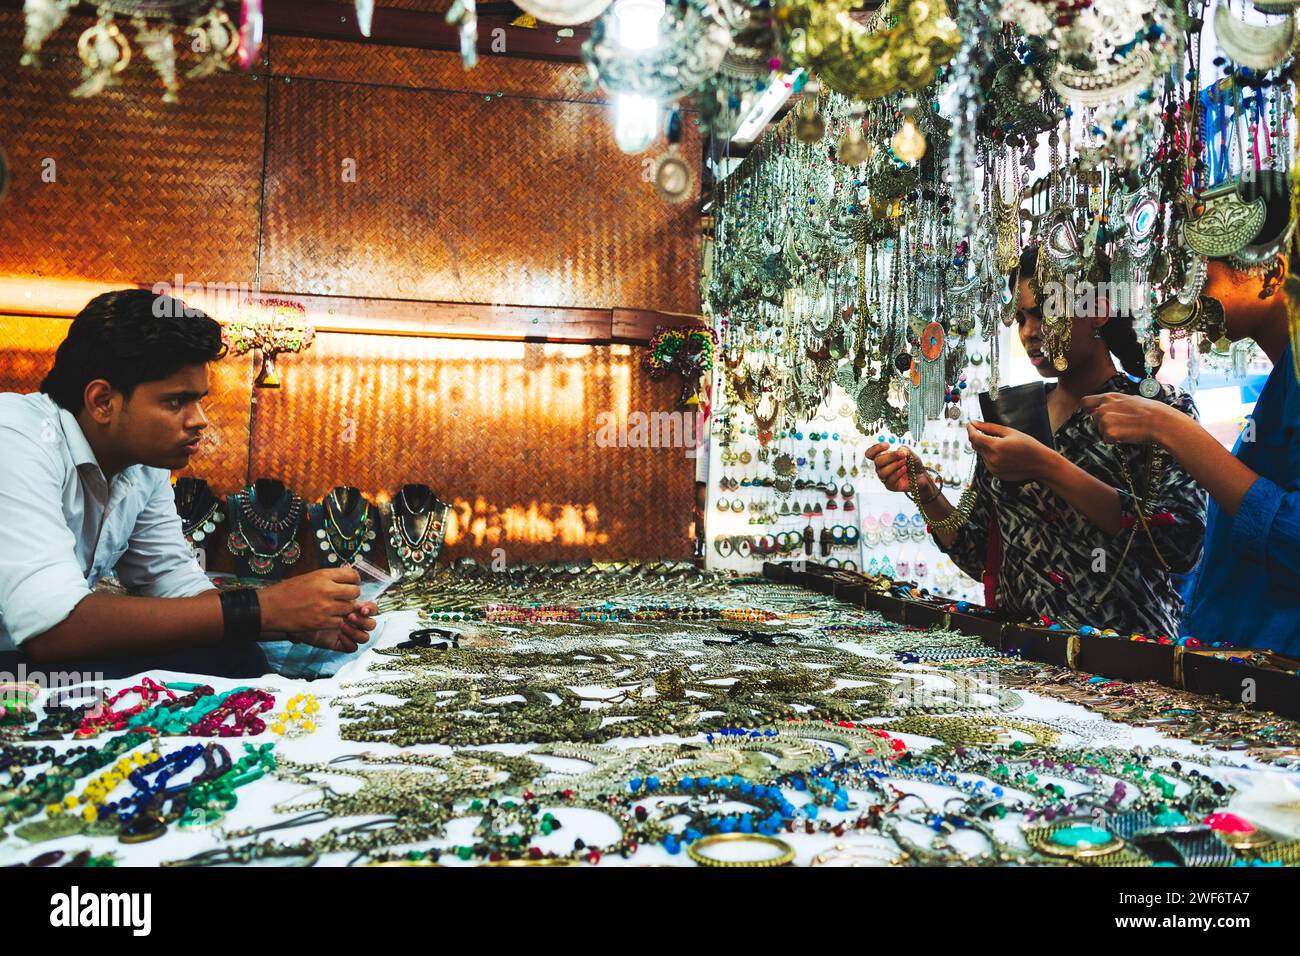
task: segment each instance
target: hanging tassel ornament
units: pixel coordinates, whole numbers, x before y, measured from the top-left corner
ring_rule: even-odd
[[[131,49],[126,39],[113,21],[112,13],[102,13],[97,23],[82,34],[78,42],[78,52],[83,62],[83,82],[71,92],[72,96],[82,98],[94,96],[110,86],[117,85],[116,76],[126,69],[131,59]]]
[[[908,431],[913,440],[921,440],[923,436],[926,417],[923,405],[922,389],[919,384],[920,378],[920,371],[914,362],[911,369],[912,386],[908,391]]]
[[[20,65],[40,68],[41,64],[39,52],[46,40],[64,24],[76,0],[25,0],[24,7],[25,28],[23,44],[24,51],[20,60]]]
[[[1234,379],[1242,379],[1246,377],[1253,350],[1253,346],[1249,341],[1241,341],[1233,342],[1230,348],[1231,366],[1231,372]]]
[[[167,22],[152,24],[142,18],[138,17],[132,21],[136,31],[136,38],[144,54],[148,58],[166,89],[162,98],[165,103],[172,104],[179,102],[179,83],[176,72],[175,49],[171,27]]]
[[[371,34],[372,22],[374,10],[374,0],[355,0],[355,13],[358,26],[362,36],[369,38]]]
[[[944,364],[943,360],[945,340],[945,334],[941,325],[937,322],[931,321],[924,329],[921,337],[920,350],[922,357],[920,372],[921,407],[927,419],[938,419],[942,416],[944,393]]]
[[[476,0],[455,0],[446,16],[446,23],[458,27],[460,50],[463,66],[467,70],[473,68],[477,62],[477,54],[476,50],[477,38]]]

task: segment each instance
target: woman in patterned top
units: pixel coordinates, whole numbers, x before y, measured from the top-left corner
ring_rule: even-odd
[[[1016,619],[1043,619],[1076,627],[1086,624],[1154,636],[1176,636],[1183,604],[1170,575],[1190,573],[1199,559],[1205,530],[1206,496],[1177,462],[1150,445],[1113,445],[1104,441],[1092,417],[1080,405],[1085,396],[1115,392],[1136,395],[1145,362],[1129,316],[1107,316],[1105,307],[1095,316],[1074,316],[1066,355],[1068,366],[1048,388],[1047,404],[1056,451],[1020,431],[973,420],[967,432],[979,459],[973,483],[977,498],[968,521],[955,531],[931,530],[938,544],[966,574],[984,579],[987,603]],[[1020,338],[1032,363],[1044,377],[1058,376],[1050,356],[1044,353],[1043,313],[1029,279],[1037,273],[1037,246],[1027,247],[1019,265],[1017,320]],[[912,493],[906,461],[912,450],[877,443],[867,451],[887,489]],[[930,522],[943,521],[955,508],[923,468],[918,468],[916,496]],[[1196,409],[1190,397],[1164,385],[1156,399],[1195,419]],[[1130,376],[1116,370],[1111,353],[1118,357]]]

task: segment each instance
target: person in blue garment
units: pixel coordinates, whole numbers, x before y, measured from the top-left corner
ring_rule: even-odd
[[[1204,294],[1222,304],[1224,332],[1229,340],[1254,339],[1274,366],[1232,454],[1194,420],[1161,403],[1117,392],[1083,399],[1106,442],[1158,443],[1211,495],[1204,552],[1183,618],[1181,633],[1205,643],[1225,642],[1244,647],[1263,648],[1300,658],[1300,393],[1289,326],[1288,297],[1300,297],[1295,265],[1279,254],[1270,273],[1261,276],[1237,271],[1224,261],[1210,260]],[[1283,275],[1291,273],[1283,291]]]

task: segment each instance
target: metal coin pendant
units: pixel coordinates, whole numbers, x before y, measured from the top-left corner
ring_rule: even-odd
[[[1144,397],[1148,399],[1154,399],[1160,394],[1161,388],[1160,384],[1152,377],[1148,376],[1142,380],[1139,386],[1139,393]]]

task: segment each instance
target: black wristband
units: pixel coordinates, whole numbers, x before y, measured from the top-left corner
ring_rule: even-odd
[[[220,599],[223,616],[223,635],[225,640],[244,643],[256,641],[260,637],[262,628],[260,604],[256,590],[251,587],[220,591]]]

